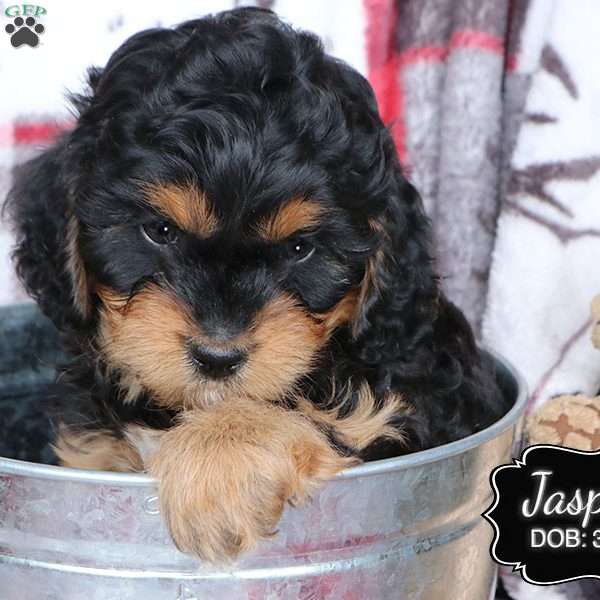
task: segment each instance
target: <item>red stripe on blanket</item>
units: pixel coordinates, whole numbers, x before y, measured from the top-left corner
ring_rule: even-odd
[[[61,121],[50,120],[46,121],[34,121],[0,124],[0,147],[21,146],[25,145],[46,144],[51,143],[61,133],[73,127],[73,121]]]
[[[504,55],[506,50],[505,45],[505,39],[480,31],[467,29],[455,32],[452,37],[449,44],[449,51],[460,48],[467,48],[491,52],[492,54]],[[512,54],[505,56],[505,69],[510,72],[514,71],[517,66],[517,57]]]
[[[501,37],[492,35],[485,32],[471,29],[456,31],[446,46],[432,46],[414,47],[398,52],[395,47],[395,34],[398,21],[397,4],[394,0],[364,0],[364,4],[367,24],[366,31],[366,43],[368,70],[368,77],[374,89],[383,121],[392,126],[392,132],[400,159],[405,165],[409,162],[407,153],[405,111],[402,75],[402,69],[421,63],[440,63],[445,61],[450,53],[459,49],[470,49],[494,54],[505,58],[505,70],[511,72],[517,68],[517,58],[513,55],[505,56],[505,40]]]
[[[469,48],[489,51],[493,53],[500,54],[504,54],[504,39],[481,31],[467,29],[455,32],[450,39],[449,46],[451,50],[457,48]]]
[[[39,143],[50,143],[62,132],[73,127],[70,121],[59,122],[55,121],[39,121],[41,122],[14,123],[12,130],[12,143],[15,145],[27,145]]]
[[[395,29],[398,18],[396,0],[364,0],[364,5],[367,25],[366,30],[366,43],[368,70],[368,78],[374,90],[382,119],[387,125],[391,125],[391,131],[401,162],[406,165],[408,161],[405,139],[406,135],[404,109],[404,101],[399,60],[399,56],[395,48]]]
[[[398,63],[400,67],[407,67],[418,63],[435,62],[440,62],[444,61],[448,53],[448,48],[431,46],[425,47],[414,47],[403,50],[399,55]]]
[[[403,86],[401,80],[402,72],[399,66],[398,55],[391,57],[386,63],[377,68],[370,70],[369,77],[377,98],[379,110],[384,123],[388,125],[397,149],[400,160],[405,167],[409,164],[405,142],[406,135]]]
[[[431,62],[443,62],[452,51],[459,49],[470,49],[486,51],[494,54],[503,55],[504,51],[504,40],[497,36],[493,36],[483,32],[472,30],[462,30],[454,33],[451,38],[447,46],[430,46],[414,47],[406,49],[399,54],[399,64],[402,68],[416,63]]]

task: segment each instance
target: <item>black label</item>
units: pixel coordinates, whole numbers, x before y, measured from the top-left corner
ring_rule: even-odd
[[[483,516],[492,524],[495,533],[490,552],[493,559],[500,564],[512,566],[527,582],[539,585],[550,585],[587,577],[600,578],[600,452],[587,452],[549,445],[539,445],[528,447],[514,464],[497,467],[491,474],[490,480],[495,496],[493,504]]]

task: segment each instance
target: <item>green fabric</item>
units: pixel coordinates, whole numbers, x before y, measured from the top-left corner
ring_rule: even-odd
[[[59,341],[57,332],[49,321],[41,315],[34,304],[22,304],[0,308],[0,456],[40,462],[55,462],[49,444],[52,431],[47,409],[48,401],[56,374],[56,365],[65,358],[59,349]]]

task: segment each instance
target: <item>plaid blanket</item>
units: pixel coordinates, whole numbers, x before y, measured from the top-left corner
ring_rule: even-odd
[[[393,124],[393,132],[401,158],[421,193],[427,210],[433,221],[439,271],[444,278],[444,286],[449,296],[461,306],[475,327],[479,328],[485,306],[490,259],[495,237],[495,223],[499,207],[499,184],[504,148],[503,121],[512,115],[504,115],[508,105],[503,100],[502,88],[505,80],[515,69],[515,57],[507,51],[508,3],[491,0],[419,0],[395,3],[384,0],[368,0],[366,4],[372,33],[368,40],[369,73],[379,99],[384,120]],[[522,10],[513,20],[520,24]]]
[[[595,27],[600,17],[600,6],[592,0],[405,0],[262,0],[251,3],[233,0],[181,0],[176,3],[152,4],[111,0],[86,4],[86,28],[79,27],[80,11],[72,11],[70,3],[47,0],[43,39],[39,47],[15,49],[0,38],[0,74],[4,93],[0,105],[0,199],[9,187],[11,167],[40,149],[73,122],[63,100],[64,89],[79,90],[86,65],[103,63],[120,42],[141,28],[178,21],[247,3],[273,8],[293,24],[319,33],[328,51],[342,57],[366,75],[374,86],[384,120],[390,124],[401,159],[421,193],[433,226],[439,271],[448,295],[463,308],[483,340],[514,361],[527,378],[536,406],[554,394],[574,391],[595,392],[600,384],[600,363],[588,340],[588,303],[600,288],[593,259],[600,255],[600,81],[593,66],[600,47]],[[581,600],[600,597],[600,584],[594,581],[538,589],[506,574],[506,591],[516,600]],[[0,222],[0,304],[23,299],[9,264],[10,233]]]

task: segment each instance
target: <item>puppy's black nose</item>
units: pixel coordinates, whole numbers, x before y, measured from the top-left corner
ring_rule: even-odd
[[[195,344],[190,345],[190,354],[193,361],[199,371],[208,377],[215,379],[219,379],[227,377],[233,374],[242,365],[246,358],[246,354],[242,351],[238,349],[224,349]]]

